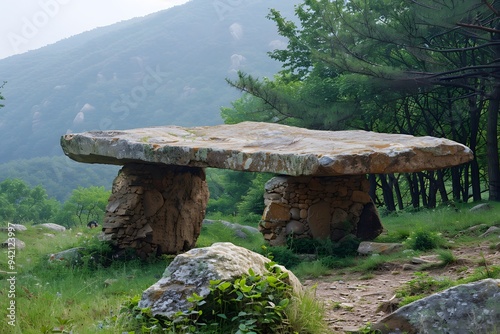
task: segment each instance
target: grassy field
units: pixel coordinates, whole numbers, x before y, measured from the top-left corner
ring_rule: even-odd
[[[15,232],[15,236],[26,243],[26,249],[16,251],[12,269],[8,267],[9,254],[5,248],[0,251],[0,333],[100,333],[122,333],[115,326],[115,320],[123,304],[132,297],[137,295],[159,279],[172,257],[165,257],[147,262],[141,262],[136,260],[115,262],[109,267],[105,268],[86,265],[73,267],[60,263],[49,263],[50,254],[74,247],[99,247],[96,241],[97,229],[77,228],[63,232],[53,232],[36,226],[29,226],[27,231]],[[378,239],[383,242],[405,242],[417,231],[436,236],[447,241],[441,247],[448,248],[451,240],[454,245],[475,242],[476,234],[459,233],[472,226],[484,224],[483,231],[487,226],[500,225],[500,205],[494,203],[491,210],[472,213],[468,211],[471,205],[460,207],[450,207],[413,213],[402,213],[382,218],[386,231]],[[356,270],[368,273],[383,261],[394,261],[399,255],[391,257],[365,258],[349,255],[338,257],[325,255],[310,262],[301,260],[289,266],[300,277],[317,277],[334,270]],[[234,231],[218,223],[203,227],[198,243],[199,247],[208,246],[217,241],[229,241],[255,251],[262,251],[263,240],[260,235],[250,235],[245,238],[237,237]],[[267,249],[279,261],[280,257],[285,258],[296,255],[287,250]],[[9,309],[11,301],[15,301],[15,321],[9,324]],[[0,232],[1,241],[6,240],[9,235],[5,232]],[[10,280],[15,276],[15,291],[11,289]],[[492,248],[499,240],[497,236],[491,239]]]

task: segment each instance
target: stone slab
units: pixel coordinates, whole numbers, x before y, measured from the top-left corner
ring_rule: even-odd
[[[344,175],[355,175],[375,173],[410,172],[440,169],[468,162],[474,157],[471,150],[465,146],[450,140],[426,136],[416,137],[408,135],[376,133],[358,130],[354,131],[317,131],[271,123],[243,122],[238,124],[187,128],[176,126],[164,126],[123,130],[95,131],[61,136],[61,143],[64,153],[72,159],[80,162],[122,165],[128,163],[153,163],[197,167],[208,167],[257,172],[270,172],[294,176],[305,175],[325,176]]]

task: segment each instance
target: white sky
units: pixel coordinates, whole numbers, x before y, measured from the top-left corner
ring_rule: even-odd
[[[135,17],[142,16],[185,3],[189,0],[2,0],[0,6],[0,59],[44,46],[73,35],[99,27],[108,25]]]

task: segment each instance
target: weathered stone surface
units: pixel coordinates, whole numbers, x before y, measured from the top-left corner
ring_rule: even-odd
[[[389,254],[401,250],[403,247],[403,245],[398,243],[380,243],[364,241],[360,243],[357,252],[362,255],[381,254]]]
[[[465,146],[446,139],[359,131],[317,131],[270,123],[244,122],[238,124],[187,128],[168,126],[126,130],[98,131],[64,135],[61,139],[61,145],[66,155],[79,162],[113,164],[122,165],[126,163],[158,163],[172,165],[199,167],[210,167],[259,172],[271,172],[289,175],[357,175],[375,173],[412,172],[445,168],[470,161],[473,156],[471,150]]]
[[[286,226],[286,234],[287,236],[291,234],[296,235],[300,235],[304,233],[305,232],[305,228],[304,224],[299,221],[295,220],[291,220]]]
[[[290,211],[289,207],[274,202],[265,208],[262,218],[263,220],[272,222],[289,221],[290,219]]]
[[[487,231],[479,236],[479,238],[484,238],[489,236],[493,234],[499,234],[500,236],[500,228],[496,226],[490,226]]]
[[[12,238],[14,239],[8,239],[1,243],[1,247],[4,248],[11,248],[13,247],[20,250],[20,249],[24,249],[26,246],[24,242],[17,238]]]
[[[261,255],[230,243],[216,243],[209,247],[193,249],[183,254],[178,255],[166,269],[162,278],[143,293],[139,306],[142,308],[149,307],[154,315],[161,315],[169,317],[179,311],[187,309],[192,305],[185,299],[195,293],[203,297],[208,296],[210,280],[231,281],[246,275],[251,268],[256,274],[262,275],[266,273],[265,263],[270,260]],[[289,283],[297,294],[302,291],[302,286],[292,272],[289,272]]]
[[[474,212],[485,211],[491,210],[491,205],[488,203],[484,203],[476,205],[469,210],[470,212]]]
[[[9,224],[8,228],[7,226],[3,227],[5,226],[0,227],[0,231],[8,232],[9,231],[13,231],[17,232],[22,231],[26,231],[27,229],[27,227],[23,225],[19,224]]]
[[[331,220],[330,206],[327,202],[321,201],[309,207],[307,220],[308,222],[312,237],[316,239],[328,239],[330,236],[330,218]]]
[[[288,215],[283,211],[282,219],[287,218],[287,221],[270,221],[265,213],[259,228],[270,245],[285,245],[286,237],[301,238],[328,238],[336,242],[348,235],[354,235],[363,240],[372,240],[382,232],[382,226],[375,207],[368,194],[369,182],[364,175],[348,175],[344,176],[331,176],[327,177],[309,176],[291,177],[279,176],[268,181],[265,186],[266,192],[264,196],[267,213],[274,207],[280,207],[284,206],[290,208]]]
[[[83,252],[86,249],[83,247],[75,247],[77,248],[73,248],[69,249],[56,253],[50,255],[49,258],[49,262],[53,262],[58,261],[63,262],[67,265],[69,266],[78,264],[81,260]]]
[[[62,232],[66,231],[66,228],[63,226],[57,224],[51,223],[46,223],[42,224],[36,225],[42,227],[55,231]]]
[[[209,195],[204,172],[201,168],[137,164],[127,164],[120,171],[114,182],[111,196],[109,200],[103,226],[104,236],[100,239],[110,241],[120,249],[133,248],[142,259],[152,255],[174,254],[191,249],[195,244],[200,232]]]
[[[476,282],[457,286],[414,302],[399,309],[372,326],[372,330],[377,330],[385,334],[399,334],[406,333],[410,334],[423,333],[497,333],[500,322],[500,279],[486,279]]]

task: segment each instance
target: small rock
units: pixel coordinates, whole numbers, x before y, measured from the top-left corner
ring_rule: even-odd
[[[483,238],[493,234],[500,234],[500,228],[495,226],[491,226],[487,231],[479,236],[479,238]]]
[[[106,279],[104,282],[104,286],[107,287],[108,287],[113,284],[117,282],[119,280],[115,279]]]
[[[362,241],[359,246],[357,252],[362,255],[381,254],[388,254],[393,253],[399,251],[403,248],[403,245],[399,243],[378,243],[374,242]]]
[[[391,313],[398,309],[398,305],[400,302],[400,300],[394,295],[388,300],[383,301],[378,307],[376,311],[376,312]]]
[[[236,230],[235,229],[234,234],[237,238],[243,239],[247,239],[247,237],[248,237],[246,233],[241,230]]]
[[[491,207],[489,203],[482,203],[484,204],[479,204],[473,207],[469,210],[471,212],[486,211],[491,209]]]
[[[304,233],[305,231],[305,226],[299,221],[295,220],[291,220],[286,226],[286,234],[288,235],[293,234],[300,235]]]
[[[339,306],[344,309],[347,310],[352,310],[354,307],[354,305],[350,303],[340,303]]]
[[[429,255],[431,256],[414,257],[411,259],[411,263],[414,264],[438,264],[440,263],[439,258],[437,255]]]
[[[42,235],[49,237],[49,238],[53,238],[56,236],[53,234],[49,233],[45,233]]]
[[[26,226],[19,224],[10,224],[10,227],[13,227],[16,232],[22,231],[26,231],[28,228]]]
[[[66,231],[66,228],[63,226],[57,224],[51,223],[44,223],[46,224],[41,224],[37,226],[43,227],[54,231],[62,232]]]
[[[465,231],[474,231],[482,229],[487,229],[488,227],[488,225],[486,224],[477,224],[479,225],[475,225],[470,227]]]
[[[13,246],[17,249],[24,249],[26,245],[25,244],[24,242],[16,238],[14,238],[14,243],[12,243],[12,239],[8,239],[1,244],[2,248],[9,248]]]
[[[86,249],[83,247],[75,247],[77,248],[72,248],[67,250],[56,253],[50,255],[49,260],[49,262],[53,262],[57,261],[66,262],[67,265],[73,265],[80,261],[82,256],[82,250]]]
[[[405,271],[410,271],[408,270],[415,271],[419,270],[420,267],[416,265],[408,264],[403,264],[402,269]]]

